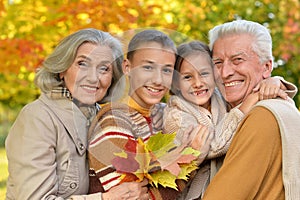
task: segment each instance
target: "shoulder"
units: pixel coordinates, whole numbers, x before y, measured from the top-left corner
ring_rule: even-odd
[[[255,107],[246,115],[244,121],[243,119],[243,123],[255,123],[260,126],[267,126],[267,125],[272,123],[273,126],[275,122],[276,124],[276,119],[272,112],[268,109],[266,107],[260,106],[256,106],[258,107]]]
[[[43,103],[42,102],[39,97],[39,99],[36,100],[24,106],[19,113],[17,120],[21,118],[23,120],[27,120],[43,118],[46,119],[48,115],[49,117],[49,108]]]
[[[268,109],[259,106],[252,109],[245,117],[241,122],[234,136],[231,144],[227,154],[230,155],[234,152],[234,154],[243,152],[243,155],[252,155],[253,153],[260,154],[263,152],[269,154],[272,149],[277,147],[280,143],[280,129],[275,117]],[[251,151],[248,150],[251,149]]]
[[[115,133],[124,134],[128,137],[137,136],[135,135],[140,135],[140,132],[144,133],[145,131],[149,131],[148,123],[141,113],[125,104],[118,103],[108,104],[102,107],[93,121],[90,127],[88,136],[91,141],[93,138],[101,136],[105,134],[111,134]]]
[[[196,108],[195,108],[188,102],[182,98],[178,97],[179,96],[172,95],[169,100],[167,105],[164,110],[164,118],[167,119],[175,120],[179,120],[181,121],[187,114],[187,116],[191,116],[191,113],[188,111],[192,109],[193,110],[198,109]]]
[[[259,138],[264,140],[275,135],[274,133],[279,133],[279,126],[277,121],[275,117],[271,111],[266,108],[261,106],[257,106],[252,109],[245,117],[240,124],[240,125],[237,131],[237,135],[241,135],[242,133],[246,133],[245,136],[250,138],[254,137],[257,139]]]
[[[111,103],[103,106],[97,114],[96,119],[95,117],[94,123],[98,123],[108,119],[110,118],[115,121],[116,120],[122,120],[129,121],[131,120],[131,116],[138,115],[136,116],[141,116],[141,114],[139,112],[125,104],[121,103]]]
[[[298,117],[299,119],[299,111],[296,107],[294,103],[287,100],[277,99],[271,99],[267,100],[260,101],[255,105],[257,106],[261,106],[269,110],[277,117]],[[285,114],[289,113],[288,114],[288,115]]]

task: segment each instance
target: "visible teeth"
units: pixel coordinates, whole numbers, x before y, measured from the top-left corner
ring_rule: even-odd
[[[147,89],[153,92],[159,92],[160,90],[148,87],[147,88]]]
[[[84,88],[90,90],[95,90],[95,92],[97,88],[96,87],[82,86]]]
[[[240,82],[234,81],[236,82],[225,83],[224,85],[228,87],[230,86],[234,86],[240,84]]]
[[[202,90],[200,91],[195,91],[194,94],[197,95],[203,94],[206,93],[206,90]]]

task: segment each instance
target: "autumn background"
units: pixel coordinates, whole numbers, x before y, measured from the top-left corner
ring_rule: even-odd
[[[36,68],[41,64],[43,60],[63,37],[81,28],[92,27],[106,31],[118,36],[127,31],[139,28],[152,27],[170,29],[185,35],[190,39],[197,39],[207,42],[207,33],[209,29],[218,24],[238,18],[256,21],[270,28],[273,41],[275,68],[273,74],[282,76],[299,87],[300,83],[299,77],[300,73],[300,5],[299,0],[251,0],[245,1],[231,0],[123,0],[21,0],[0,0],[0,7],[0,110],[0,165],[0,199],[4,198],[7,173],[7,163],[4,148],[4,142],[9,129],[21,108],[38,97],[39,91],[33,83]],[[298,108],[300,107],[300,93],[294,99]],[[174,36],[177,44],[187,39]]]

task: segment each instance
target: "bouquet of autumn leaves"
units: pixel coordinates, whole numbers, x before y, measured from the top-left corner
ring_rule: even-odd
[[[154,135],[153,135],[145,142],[139,138],[137,140],[133,139],[128,139],[128,140],[123,151],[119,153],[115,153],[115,157],[112,162],[117,172],[121,173],[121,182],[141,181],[146,177],[152,186],[158,187],[159,184],[164,187],[169,187],[177,190],[176,179],[188,180],[190,173],[198,168],[196,160],[200,154],[200,152],[192,148],[185,145],[177,146],[174,142],[176,133],[170,134],[163,134],[160,132]]]

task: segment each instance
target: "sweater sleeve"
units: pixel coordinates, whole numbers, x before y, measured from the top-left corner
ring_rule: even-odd
[[[243,112],[241,112],[237,107],[232,109],[231,109],[229,113],[226,113],[223,119],[219,122],[215,128],[215,136],[211,144],[211,148],[208,155],[208,158],[212,158],[219,157],[225,154],[226,154],[227,151],[230,145],[235,132],[240,122],[243,118],[244,116]]]
[[[89,139],[88,160],[89,162],[89,193],[106,192],[111,188],[119,184],[121,180],[120,178],[121,174],[117,173],[112,165],[112,161],[115,157],[114,154],[122,151],[125,147],[126,142],[127,142],[129,138],[133,139],[133,132],[130,119],[120,110],[111,110],[107,107],[103,107],[103,109],[98,114],[91,126],[89,132],[92,132],[91,136]]]
[[[279,76],[274,76],[278,78],[279,78],[284,85],[287,89],[285,92],[287,93],[290,98],[294,98],[298,91],[298,88],[293,84],[285,80],[283,77]]]
[[[171,107],[166,107],[164,110],[164,119],[163,132],[166,133],[172,133],[176,132],[176,137],[175,141],[177,145],[180,145],[183,137],[184,136],[184,132],[188,127],[192,127],[197,125],[198,124],[196,119],[191,115],[190,114],[178,109]]]
[[[275,118],[270,111],[261,107],[256,107],[248,114],[242,122],[234,138],[224,161],[223,165],[210,184],[206,191],[203,199],[207,200],[224,199],[222,200],[241,199],[284,199],[284,195],[282,179],[282,154],[279,127]]]

